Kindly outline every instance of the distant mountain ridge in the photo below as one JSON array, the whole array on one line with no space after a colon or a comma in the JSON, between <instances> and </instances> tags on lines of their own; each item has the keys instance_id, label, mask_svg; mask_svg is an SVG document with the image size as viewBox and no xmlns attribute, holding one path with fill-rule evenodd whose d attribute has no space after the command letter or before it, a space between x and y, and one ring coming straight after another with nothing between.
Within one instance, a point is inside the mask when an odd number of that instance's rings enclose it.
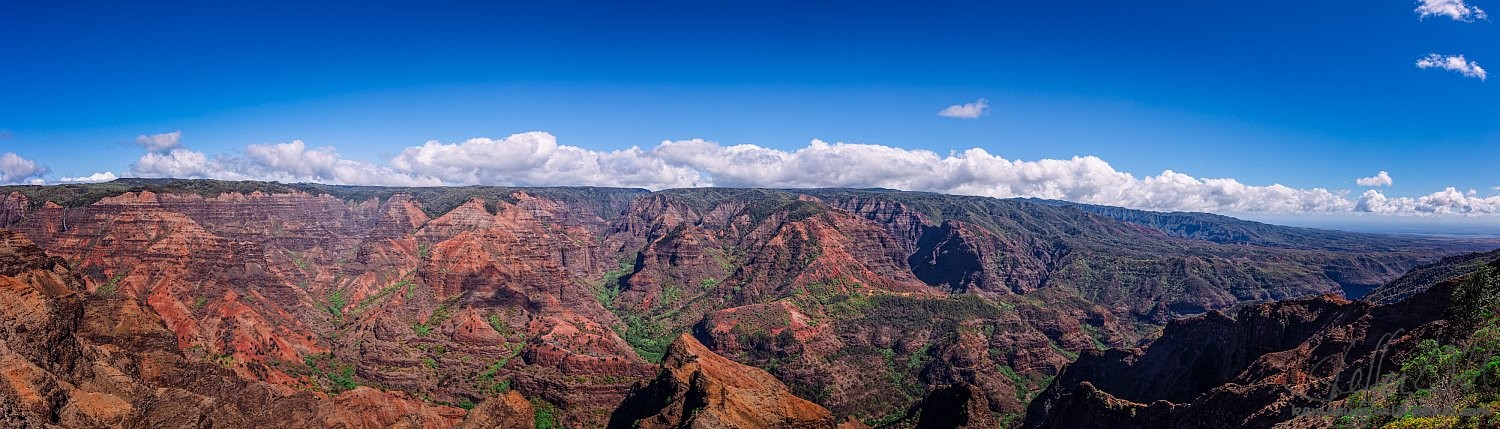
<instances>
[{"instance_id":1,"label":"distant mountain ridge","mask_svg":"<svg viewBox=\"0 0 1500 429\"><path fill-rule=\"evenodd\" d=\"M1500 260L1500 249L1488 252L1475 253L1448 257L1436 262L1416 267L1394 280L1374 290L1362 299L1379 304L1389 304L1397 302L1424 291L1428 288L1446 281L1452 281L1469 275L1488 265Z\"/></svg>"},{"instance_id":2,"label":"distant mountain ridge","mask_svg":"<svg viewBox=\"0 0 1500 429\"><path fill-rule=\"evenodd\" d=\"M195 193L208 197L226 192L237 193L263 192L268 193L301 192L330 195L345 200L385 199L398 194L410 195L423 203L423 209L433 216L444 213L471 198L485 198L489 200L509 200L511 193L521 190L540 196L576 202L599 200L620 204L636 196L653 193L644 189L577 186L536 187L494 186L408 187L343 185L189 179L124 178L102 183L50 185L22 185L0 186L0 193L20 192L35 204L51 201L66 207L84 207L105 197L128 192ZM1007 200L1073 208L1117 220L1150 227L1173 237L1201 240L1224 244L1246 244L1260 246L1341 251L1389 251L1392 236L1387 235L1276 225L1202 212L1164 212L1034 198L1013 198ZM938 195L958 199L995 200L989 197L951 195L876 188L848 189L830 188L791 189L755 188L755 192L824 194L829 195L856 193L905 195ZM683 188L657 192L732 192L751 188ZM1453 240L1403 237L1402 241L1442 243ZM618 207L600 207L599 214L619 213ZM1475 240L1492 243L1500 249L1500 240Z\"/></svg>"},{"instance_id":3,"label":"distant mountain ridge","mask_svg":"<svg viewBox=\"0 0 1500 429\"><path fill-rule=\"evenodd\" d=\"M1194 212L1162 212L1041 199L1023 199L1041 204L1066 206L1118 220L1148 226L1174 237L1204 240L1217 243L1341 251L1380 251L1389 250L1390 236L1384 235L1276 225L1240 219L1217 214ZM1419 237L1407 237L1408 241L1425 241Z\"/></svg>"}]
</instances>

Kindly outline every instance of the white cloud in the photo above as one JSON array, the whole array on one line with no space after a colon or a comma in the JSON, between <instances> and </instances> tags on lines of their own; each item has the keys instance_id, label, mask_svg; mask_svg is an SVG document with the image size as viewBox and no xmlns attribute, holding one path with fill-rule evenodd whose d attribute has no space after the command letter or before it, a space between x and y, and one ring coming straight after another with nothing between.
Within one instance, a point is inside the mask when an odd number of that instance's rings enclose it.
<instances>
[{"instance_id":1,"label":"white cloud","mask_svg":"<svg viewBox=\"0 0 1500 429\"><path fill-rule=\"evenodd\" d=\"M1466 77L1477 78L1483 81L1487 79L1487 72L1474 61L1466 60L1463 55L1450 55L1446 56L1432 53L1425 57L1420 59L1416 62L1416 66L1422 69L1435 68L1439 68L1460 73Z\"/></svg>"},{"instance_id":2,"label":"white cloud","mask_svg":"<svg viewBox=\"0 0 1500 429\"><path fill-rule=\"evenodd\" d=\"M230 180L238 180L243 178L236 174L229 174L217 168L210 166L210 159L203 153L184 149L180 149L165 153L159 153L153 152L143 155L132 168L132 175L147 177L204 178L214 178Z\"/></svg>"},{"instance_id":3,"label":"white cloud","mask_svg":"<svg viewBox=\"0 0 1500 429\"><path fill-rule=\"evenodd\" d=\"M223 158L222 162L247 175L281 181L302 181L364 185L430 186L443 184L439 180L429 177L409 175L397 172L388 167L365 162L342 159L336 150L330 146L308 149L302 141L296 140L288 143L248 146L244 157Z\"/></svg>"},{"instance_id":4,"label":"white cloud","mask_svg":"<svg viewBox=\"0 0 1500 429\"><path fill-rule=\"evenodd\" d=\"M1467 5L1463 0L1419 0L1415 12L1419 14L1420 18L1424 19L1430 16L1446 16L1454 20L1465 22L1471 22L1477 19L1487 19L1486 12L1477 7Z\"/></svg>"},{"instance_id":5,"label":"white cloud","mask_svg":"<svg viewBox=\"0 0 1500 429\"><path fill-rule=\"evenodd\" d=\"M602 152L558 144L554 136L545 132L530 132L510 136L503 139L476 138L452 145L430 140L421 146L407 148L391 160L391 165L398 171L413 175L433 177L452 184L555 185L561 184L658 188L702 186L698 172L682 166L674 166L635 147L625 150Z\"/></svg>"},{"instance_id":6,"label":"white cloud","mask_svg":"<svg viewBox=\"0 0 1500 429\"><path fill-rule=\"evenodd\" d=\"M85 183L104 182L118 179L118 177L113 171L107 171L103 172L97 172L88 176L74 177L63 177L58 180L61 182Z\"/></svg>"},{"instance_id":7,"label":"white cloud","mask_svg":"<svg viewBox=\"0 0 1500 429\"><path fill-rule=\"evenodd\" d=\"M1389 186L1393 185L1393 180L1387 171L1382 170L1376 175L1371 177L1359 178L1356 180L1356 184L1360 186L1372 187Z\"/></svg>"},{"instance_id":8,"label":"white cloud","mask_svg":"<svg viewBox=\"0 0 1500 429\"><path fill-rule=\"evenodd\" d=\"M131 175L140 177L211 178L229 180L270 180L286 182L311 182L365 185L424 186L442 184L439 180L428 177L418 177L393 171L388 167L362 162L344 159L331 147L308 149L301 140L278 144L248 145L242 154L230 154L211 157L201 152L190 150L181 144L179 131L149 137L143 136L136 139L148 152L140 157L130 171Z\"/></svg>"},{"instance_id":9,"label":"white cloud","mask_svg":"<svg viewBox=\"0 0 1500 429\"><path fill-rule=\"evenodd\" d=\"M32 160L24 158L13 152L0 153L0 184L35 183L41 180L41 176L48 172L48 168Z\"/></svg>"},{"instance_id":10,"label":"white cloud","mask_svg":"<svg viewBox=\"0 0 1500 429\"><path fill-rule=\"evenodd\" d=\"M1101 158L1090 156L1061 160L1011 161L976 148L943 156L933 152L867 144L829 143L815 140L805 148L790 152L750 145L723 146L702 140L663 142L650 152L673 165L688 166L703 173L717 186L776 187L875 187L1001 197L1033 197L1122 206L1171 210L1295 212L1349 210L1354 204L1325 189L1299 190L1280 185L1249 186L1232 179L1202 179L1168 170L1159 175L1140 178L1116 170Z\"/></svg>"},{"instance_id":11,"label":"white cloud","mask_svg":"<svg viewBox=\"0 0 1500 429\"><path fill-rule=\"evenodd\" d=\"M1476 193L1466 194L1453 187L1449 187L1444 190L1415 198L1407 197L1390 198L1375 190L1367 190L1360 198L1356 206L1356 211L1378 213L1417 214L1500 214L1500 196L1480 197Z\"/></svg>"},{"instance_id":12,"label":"white cloud","mask_svg":"<svg viewBox=\"0 0 1500 429\"><path fill-rule=\"evenodd\" d=\"M180 139L181 137L181 131L174 131L169 133L154 134L149 136L145 135L140 135L135 138L135 143L150 152L167 152L181 147Z\"/></svg>"},{"instance_id":13,"label":"white cloud","mask_svg":"<svg viewBox=\"0 0 1500 429\"><path fill-rule=\"evenodd\" d=\"M974 102L957 105L952 105L938 112L939 116L954 118L969 119L974 119L979 117L987 112L989 108L988 101L982 98Z\"/></svg>"},{"instance_id":14,"label":"white cloud","mask_svg":"<svg viewBox=\"0 0 1500 429\"><path fill-rule=\"evenodd\" d=\"M285 182L312 182L363 185L424 186L441 185L441 181L428 177L421 177L395 172L388 167L362 162L342 159L332 147L307 149L301 140L288 143L247 146L244 154L221 155L211 158L203 153L183 148L175 149L165 153L150 152L142 156L133 167L131 174L142 177L210 178L230 180L269 180Z\"/></svg>"},{"instance_id":15,"label":"white cloud","mask_svg":"<svg viewBox=\"0 0 1500 429\"><path fill-rule=\"evenodd\" d=\"M164 153L148 152L139 159L131 173L138 176L291 181L375 185L591 185L657 189L705 186L760 187L876 187L998 197L1034 197L1146 209L1243 213L1371 212L1421 214L1469 214L1496 213L1500 196L1483 198L1451 189L1417 198L1391 198L1373 189L1353 200L1347 191L1294 188L1278 184L1249 185L1232 178L1201 178L1170 170L1142 178L1115 169L1103 159L1091 156L1030 161L1009 160L978 148L944 153L871 144L833 143L816 140L790 151L746 144L725 146L708 140L664 141L652 148L600 151L562 145L548 132L529 132L498 139L477 138L457 143L430 142L404 149L384 164L343 159L333 147L309 148L301 141L247 146L242 152L212 156L182 147ZM1389 174L1383 171L1372 179L1389 184Z\"/></svg>"}]
</instances>

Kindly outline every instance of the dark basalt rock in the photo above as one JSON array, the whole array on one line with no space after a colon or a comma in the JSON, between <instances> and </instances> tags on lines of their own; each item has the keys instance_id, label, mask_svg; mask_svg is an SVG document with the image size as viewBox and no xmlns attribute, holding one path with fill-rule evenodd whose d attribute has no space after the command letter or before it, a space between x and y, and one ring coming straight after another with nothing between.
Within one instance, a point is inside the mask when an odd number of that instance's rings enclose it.
<instances>
[{"instance_id":1,"label":"dark basalt rock","mask_svg":"<svg viewBox=\"0 0 1500 429\"><path fill-rule=\"evenodd\" d=\"M1349 394L1350 387L1400 367L1392 358L1404 355L1423 339L1439 337L1446 323L1445 314L1453 287L1452 282L1439 284L1402 302L1383 306L1329 296L1256 305L1241 309L1233 319L1219 312L1169 323L1161 338L1142 348L1084 353L1077 361L1064 367L1052 384L1029 405L1025 425L1029 428L1181 428L1268 427L1294 418L1293 409L1318 407Z\"/></svg>"}]
</instances>

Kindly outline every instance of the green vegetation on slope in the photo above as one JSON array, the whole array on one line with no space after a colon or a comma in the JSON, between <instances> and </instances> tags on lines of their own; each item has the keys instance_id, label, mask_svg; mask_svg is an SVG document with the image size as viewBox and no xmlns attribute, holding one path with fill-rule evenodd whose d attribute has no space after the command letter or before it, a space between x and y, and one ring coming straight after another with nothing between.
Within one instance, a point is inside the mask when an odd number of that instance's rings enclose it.
<instances>
[{"instance_id":1,"label":"green vegetation on slope","mask_svg":"<svg viewBox=\"0 0 1500 429\"><path fill-rule=\"evenodd\" d=\"M304 364L309 368L312 381L318 386L322 386L322 390L335 394L354 389L358 384L354 379L355 366L340 361L330 354L303 356ZM318 380L325 380L330 382L327 386L323 386Z\"/></svg>"},{"instance_id":2,"label":"green vegetation on slope","mask_svg":"<svg viewBox=\"0 0 1500 429\"><path fill-rule=\"evenodd\" d=\"M1414 268L1396 279L1374 290L1362 299L1382 304L1395 302L1420 292L1431 286L1447 280L1469 275L1484 266L1488 262L1500 259L1500 249L1491 252L1467 254L1445 258L1437 262Z\"/></svg>"},{"instance_id":3,"label":"green vegetation on slope","mask_svg":"<svg viewBox=\"0 0 1500 429\"><path fill-rule=\"evenodd\" d=\"M658 322L633 314L623 314L620 318L627 323L621 334L622 338L634 348L638 355L649 362L660 363L673 338L673 334L667 331L667 328Z\"/></svg>"},{"instance_id":4,"label":"green vegetation on slope","mask_svg":"<svg viewBox=\"0 0 1500 429\"><path fill-rule=\"evenodd\" d=\"M1484 266L1455 288L1449 310L1450 332L1458 334L1448 339L1429 338L1422 341L1413 353L1402 361L1399 370L1382 377L1378 384L1355 393L1347 399L1344 408L1353 410L1372 409L1395 415L1361 415L1350 413L1337 421L1342 427L1398 429L1417 428L1488 428L1500 426L1500 417L1494 414L1500 410L1500 270Z\"/></svg>"},{"instance_id":5,"label":"green vegetation on slope","mask_svg":"<svg viewBox=\"0 0 1500 429\"><path fill-rule=\"evenodd\" d=\"M553 429L559 426L558 415L558 410L555 405L545 400L538 398L532 398L530 401L534 411L533 421L536 429Z\"/></svg>"}]
</instances>

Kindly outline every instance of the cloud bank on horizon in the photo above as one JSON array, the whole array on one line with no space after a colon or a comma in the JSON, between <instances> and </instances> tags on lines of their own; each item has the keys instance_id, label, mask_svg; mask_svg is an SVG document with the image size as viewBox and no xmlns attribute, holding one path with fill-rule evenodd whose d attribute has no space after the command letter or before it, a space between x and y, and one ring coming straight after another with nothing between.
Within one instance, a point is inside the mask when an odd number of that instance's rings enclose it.
<instances>
[{"instance_id":1,"label":"cloud bank on horizon","mask_svg":"<svg viewBox=\"0 0 1500 429\"><path fill-rule=\"evenodd\" d=\"M345 159L332 147L309 148L303 141L249 145L242 152L211 155L181 145L179 132L138 137L137 141L147 150L123 176L261 180L359 185L425 186L454 185L558 186L569 185L659 189L708 186L805 188L822 187L874 187L996 197L1032 197L1144 209L1233 213L1362 213L1456 215L1500 215L1500 194L1484 195L1451 187L1419 197L1390 197L1372 188L1354 197L1348 190L1300 189L1277 184L1249 185L1232 178L1203 178L1168 170L1156 175L1140 177L1114 169L1107 161L1093 156L1027 161L1005 159L978 147L944 154L889 146L812 140L807 146L790 151L745 144L728 146L701 139L662 142L654 148L600 151L559 144L553 134L542 132L519 133L501 139L477 138L457 143L430 142L406 148L383 164ZM40 183L47 167L12 153L0 154L0 183ZM87 176L62 178L61 182L76 183L114 180L116 173L106 171ZM1391 186L1390 173L1381 170L1376 176L1356 180L1358 186Z\"/></svg>"}]
</instances>

